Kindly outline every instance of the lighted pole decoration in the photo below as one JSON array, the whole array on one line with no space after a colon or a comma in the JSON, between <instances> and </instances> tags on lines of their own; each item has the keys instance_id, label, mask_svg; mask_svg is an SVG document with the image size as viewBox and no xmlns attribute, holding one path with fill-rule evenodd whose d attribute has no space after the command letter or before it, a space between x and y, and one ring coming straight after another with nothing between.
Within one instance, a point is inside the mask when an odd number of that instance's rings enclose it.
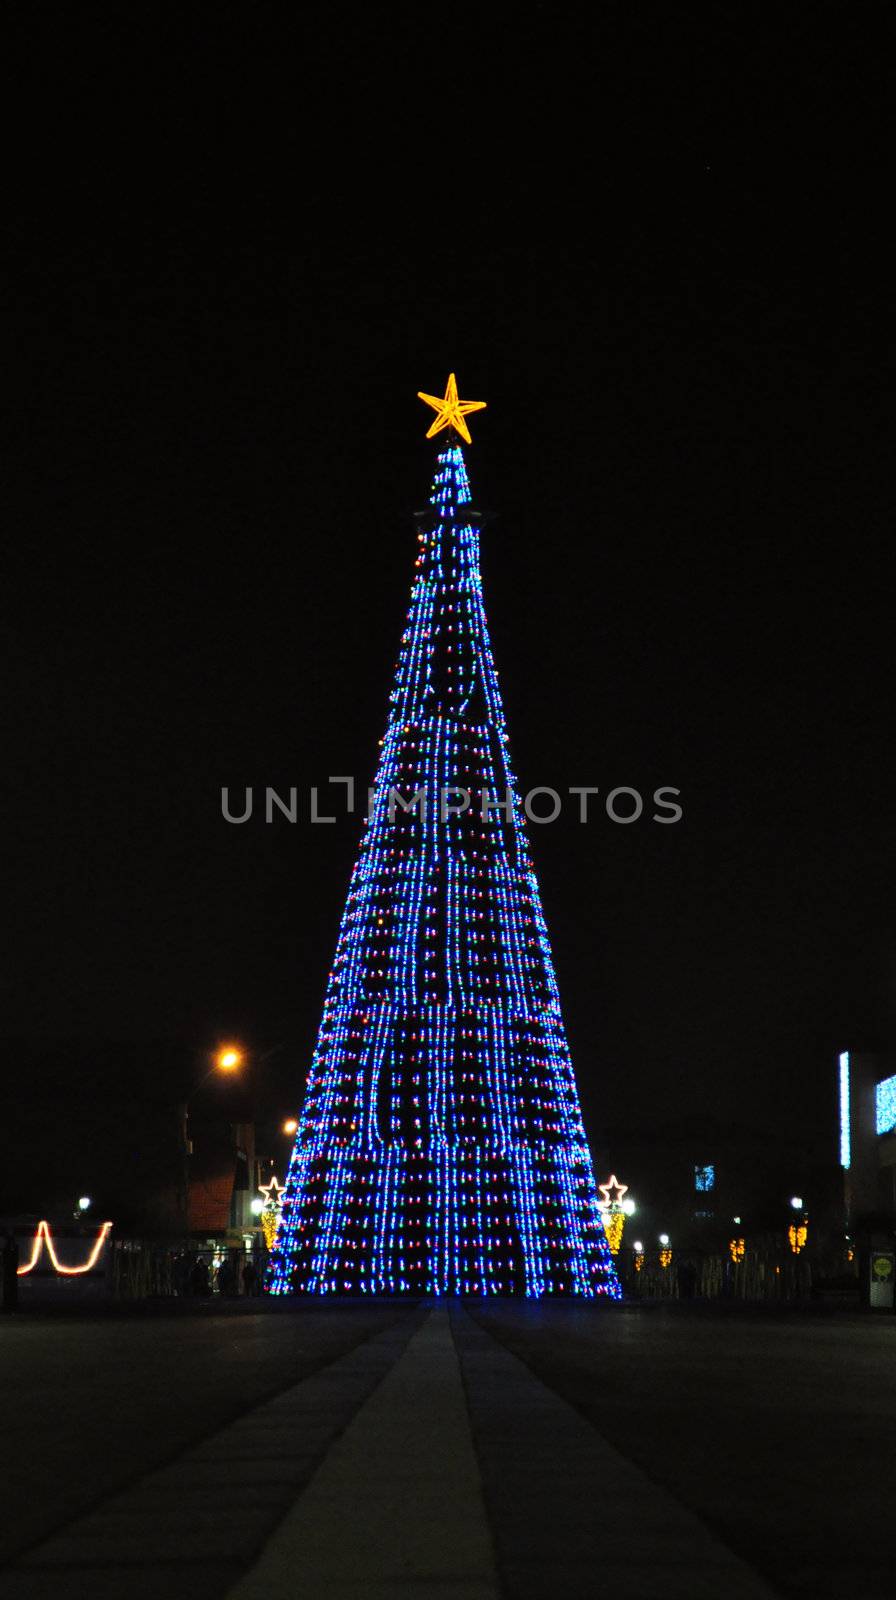
<instances>
[{"instance_id":1,"label":"lighted pole decoration","mask_svg":"<svg viewBox=\"0 0 896 1600\"><path fill-rule=\"evenodd\" d=\"M808 1238L808 1217L803 1208L803 1199L797 1195L790 1198L790 1206L798 1215L798 1220L794 1220L788 1227L788 1241L793 1254L799 1254L806 1245Z\"/></svg>"},{"instance_id":2,"label":"lighted pole decoration","mask_svg":"<svg viewBox=\"0 0 896 1600\"><path fill-rule=\"evenodd\" d=\"M182 1154L179 1203L183 1230L188 1231L190 1219L190 1158L192 1154L192 1140L190 1136L190 1109L189 1100L182 1100L179 1109ZM193 1086L194 1093L199 1089L216 1073L226 1077L231 1077L241 1072L246 1062L246 1054L242 1047L232 1042L226 1042L218 1045L209 1055L207 1069Z\"/></svg>"},{"instance_id":3,"label":"lighted pole decoration","mask_svg":"<svg viewBox=\"0 0 896 1600\"><path fill-rule=\"evenodd\" d=\"M620 1184L614 1173L606 1183L598 1185L603 1198L598 1205L611 1254L617 1257L621 1244L626 1216L634 1214L635 1207L632 1199L624 1200L628 1193L628 1185Z\"/></svg>"},{"instance_id":4,"label":"lighted pole decoration","mask_svg":"<svg viewBox=\"0 0 896 1600\"><path fill-rule=\"evenodd\" d=\"M283 1188L274 1174L267 1183L259 1185L259 1194L264 1197L259 1215L266 1247L270 1251L273 1245L280 1219Z\"/></svg>"},{"instance_id":5,"label":"lighted pole decoration","mask_svg":"<svg viewBox=\"0 0 896 1600\"><path fill-rule=\"evenodd\" d=\"M474 510L460 440L470 441L466 418L485 403L461 400L453 374L443 396L420 394L435 414L427 436L439 439L429 509L419 519L415 573L367 824L349 889L295 1141L267 1283L268 1292L570 1295L618 1298L620 1289L605 1236L522 806L510 762L503 707L487 629L479 564L480 513Z\"/></svg>"}]
</instances>

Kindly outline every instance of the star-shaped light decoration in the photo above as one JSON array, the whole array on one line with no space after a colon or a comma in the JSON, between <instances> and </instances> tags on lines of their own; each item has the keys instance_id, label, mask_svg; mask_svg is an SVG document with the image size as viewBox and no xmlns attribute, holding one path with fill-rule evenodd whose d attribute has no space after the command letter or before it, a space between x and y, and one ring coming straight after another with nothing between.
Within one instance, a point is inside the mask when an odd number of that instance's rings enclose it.
<instances>
[{"instance_id":1,"label":"star-shaped light decoration","mask_svg":"<svg viewBox=\"0 0 896 1600\"><path fill-rule=\"evenodd\" d=\"M451 372L449 376L444 397L439 397L418 391L418 397L435 410L436 416L425 436L430 439L444 429L453 427L469 445L472 441L465 419L466 415L485 408L487 402L477 401L463 401L459 399L455 374Z\"/></svg>"},{"instance_id":2,"label":"star-shaped light decoration","mask_svg":"<svg viewBox=\"0 0 896 1600\"><path fill-rule=\"evenodd\" d=\"M605 1199L599 1203L600 1209L613 1206L618 1207L621 1203L623 1197L628 1191L629 1186L620 1184L614 1173L607 1182L598 1186ZM611 1197L610 1190L616 1191Z\"/></svg>"},{"instance_id":3,"label":"star-shaped light decoration","mask_svg":"<svg viewBox=\"0 0 896 1600\"><path fill-rule=\"evenodd\" d=\"M259 1185L259 1191L265 1198L266 1204L279 1209L280 1199L285 1187L278 1182L276 1175L272 1175L268 1183Z\"/></svg>"}]
</instances>

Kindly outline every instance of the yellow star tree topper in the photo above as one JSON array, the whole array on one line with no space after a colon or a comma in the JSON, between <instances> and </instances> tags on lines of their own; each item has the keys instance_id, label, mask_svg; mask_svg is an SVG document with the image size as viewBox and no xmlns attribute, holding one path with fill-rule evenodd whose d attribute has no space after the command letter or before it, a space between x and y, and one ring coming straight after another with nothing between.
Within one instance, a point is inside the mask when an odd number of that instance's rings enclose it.
<instances>
[{"instance_id":1,"label":"yellow star tree topper","mask_svg":"<svg viewBox=\"0 0 896 1600\"><path fill-rule=\"evenodd\" d=\"M487 402L477 401L464 401L459 399L455 374L451 372L449 376L444 397L439 397L418 391L418 397L435 411L436 415L425 436L430 439L444 429L453 427L469 445L472 441L465 419L468 414L485 408Z\"/></svg>"}]
</instances>

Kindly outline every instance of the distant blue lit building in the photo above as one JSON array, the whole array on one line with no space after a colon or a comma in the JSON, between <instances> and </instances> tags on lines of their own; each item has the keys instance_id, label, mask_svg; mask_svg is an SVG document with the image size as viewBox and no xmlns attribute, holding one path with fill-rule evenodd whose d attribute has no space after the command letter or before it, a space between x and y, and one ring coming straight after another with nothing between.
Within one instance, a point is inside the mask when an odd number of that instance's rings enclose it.
<instances>
[{"instance_id":1,"label":"distant blue lit building","mask_svg":"<svg viewBox=\"0 0 896 1600\"><path fill-rule=\"evenodd\" d=\"M876 1130L877 1135L884 1135L896 1131L896 1074L876 1083L875 1094Z\"/></svg>"},{"instance_id":2,"label":"distant blue lit building","mask_svg":"<svg viewBox=\"0 0 896 1600\"><path fill-rule=\"evenodd\" d=\"M896 1073L893 1061L883 1055L846 1050L840 1053L837 1062L837 1097L839 1113L839 1161L843 1172L845 1209L850 1225L872 1216L896 1223Z\"/></svg>"}]
</instances>

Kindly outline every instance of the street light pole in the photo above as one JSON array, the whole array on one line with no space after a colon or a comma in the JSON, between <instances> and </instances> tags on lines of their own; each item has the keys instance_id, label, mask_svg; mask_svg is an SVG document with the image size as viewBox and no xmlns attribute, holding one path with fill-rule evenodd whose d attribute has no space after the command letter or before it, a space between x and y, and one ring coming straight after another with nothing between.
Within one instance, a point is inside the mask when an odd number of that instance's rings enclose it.
<instances>
[{"instance_id":1,"label":"street light pole","mask_svg":"<svg viewBox=\"0 0 896 1600\"><path fill-rule=\"evenodd\" d=\"M183 1235L186 1240L189 1231L190 1159L193 1153L193 1143L189 1133L189 1099L184 1099L178 1106L178 1118L180 1126L181 1166L181 1190L179 1208L181 1215ZM245 1064L246 1054L242 1047L233 1043L219 1045L212 1055L212 1065L193 1085L192 1094L215 1072L225 1075L232 1075L240 1071Z\"/></svg>"}]
</instances>

